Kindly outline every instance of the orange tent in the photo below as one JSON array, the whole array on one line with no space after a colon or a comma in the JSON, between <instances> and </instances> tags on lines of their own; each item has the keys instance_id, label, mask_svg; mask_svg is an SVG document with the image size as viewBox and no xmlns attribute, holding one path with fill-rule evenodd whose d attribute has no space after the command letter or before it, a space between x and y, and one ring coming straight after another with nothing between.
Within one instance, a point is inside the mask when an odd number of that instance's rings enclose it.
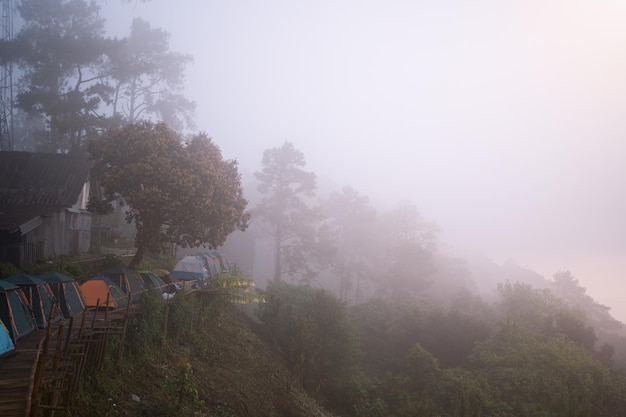
<instances>
[{"instance_id":1,"label":"orange tent","mask_svg":"<svg viewBox=\"0 0 626 417\"><path fill-rule=\"evenodd\" d=\"M80 286L81 291L86 301L87 307L93 308L97 305L101 308L106 308L113 310L126 307L128 303L128 296L122 291L120 287L107 278L102 276L98 276L88 280Z\"/></svg>"}]
</instances>

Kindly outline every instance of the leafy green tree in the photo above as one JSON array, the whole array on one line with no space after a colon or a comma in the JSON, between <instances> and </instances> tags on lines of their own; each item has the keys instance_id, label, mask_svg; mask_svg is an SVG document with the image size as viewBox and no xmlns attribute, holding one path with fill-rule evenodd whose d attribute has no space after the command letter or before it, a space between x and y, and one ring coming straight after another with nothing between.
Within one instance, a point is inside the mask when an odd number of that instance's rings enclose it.
<instances>
[{"instance_id":1,"label":"leafy green tree","mask_svg":"<svg viewBox=\"0 0 626 417\"><path fill-rule=\"evenodd\" d=\"M499 308L502 320L507 320L524 324L524 326L537 330L543 331L552 329L557 312L563 308L563 303L547 289L534 289L530 285L518 282L513 283L507 282L498 284L497 289L498 293L501 298Z\"/></svg>"},{"instance_id":2,"label":"leafy green tree","mask_svg":"<svg viewBox=\"0 0 626 417\"><path fill-rule=\"evenodd\" d=\"M594 328L588 324L586 315L582 311L569 308L564 308L556 313L555 322L555 326L561 333L565 335L574 342L579 344L592 352L594 351L595 345L597 339Z\"/></svg>"},{"instance_id":3,"label":"leafy green tree","mask_svg":"<svg viewBox=\"0 0 626 417\"><path fill-rule=\"evenodd\" d=\"M282 353L293 373L308 389L322 389L328 394L334 389L340 389L335 385L341 375L348 371L353 362L354 352L354 345L345 305L331 293L304 285L292 285L285 283L270 282L266 291L265 302L259 306L258 315L274 347Z\"/></svg>"},{"instance_id":4,"label":"leafy green tree","mask_svg":"<svg viewBox=\"0 0 626 417\"><path fill-rule=\"evenodd\" d=\"M609 371L592 356L587 350L561 335L551 337L518 323L510 322L505 324L487 340L478 344L474 353L474 365L489 383L492 404L504 403L511 407L516 404L523 408L542 409L555 414L564 408L563 404L571 404L575 399L577 408L584 408L586 416L601 416L605 399L611 390ZM514 414L511 408L509 415Z\"/></svg>"},{"instance_id":5,"label":"leafy green tree","mask_svg":"<svg viewBox=\"0 0 626 417\"><path fill-rule=\"evenodd\" d=\"M408 352L416 343L420 343L428 316L428 307L418 303L400 302L373 298L365 303L353 306L350 310L350 315L363 356L363 360L374 374L381 376L389 372L396 373L402 372L406 368L405 359Z\"/></svg>"},{"instance_id":6,"label":"leafy green tree","mask_svg":"<svg viewBox=\"0 0 626 417\"><path fill-rule=\"evenodd\" d=\"M313 197L316 189L316 178L314 173L303 170L306 163L303 153L295 148L291 142L285 142L281 147L265 150L262 159L262 169L254 174L259 182L258 191L265 195L261 203L257 205L254 211L255 216L270 226L269 232L274 242L274 281L280 282L284 273L293 277L298 274L304 275L305 279L310 279L314 272L310 269L309 256L315 241L316 224L318 217L315 211L307 205L306 197Z\"/></svg>"},{"instance_id":7,"label":"leafy green tree","mask_svg":"<svg viewBox=\"0 0 626 417\"><path fill-rule=\"evenodd\" d=\"M204 134L196 135L188 146L183 146L181 137L163 123L142 122L125 126L89 141L89 150L94 162L92 176L103 187L104 201L90 200L91 209L102 212L114 201L127 207L126 220L135 223L137 231L136 244L138 250L130 266L138 265L146 253L154 252L159 253L164 243L174 243L185 246L196 246L207 244L213 247L221 245L232 231L247 228L248 215L245 211L247 202L242 195L241 183L236 161L223 160L219 148Z\"/></svg>"}]
</instances>

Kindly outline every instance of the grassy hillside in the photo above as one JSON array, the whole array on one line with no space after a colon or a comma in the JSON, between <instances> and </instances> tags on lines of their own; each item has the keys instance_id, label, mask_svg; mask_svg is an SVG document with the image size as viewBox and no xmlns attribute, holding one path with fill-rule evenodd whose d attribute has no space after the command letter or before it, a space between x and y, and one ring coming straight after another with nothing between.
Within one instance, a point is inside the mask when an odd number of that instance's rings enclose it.
<instances>
[{"instance_id":1,"label":"grassy hillside","mask_svg":"<svg viewBox=\"0 0 626 417\"><path fill-rule=\"evenodd\" d=\"M123 358L109 357L83 384L78 400L74 405L72 415L84 417L95 416L196 416L320 417L330 416L298 387L282 362L256 334L253 323L236 306L218 299L199 300L189 295L183 304L174 305L171 310L167 338L163 338L160 327L163 311L155 311L154 306L148 305L145 309L152 309L149 319L135 320L129 330L128 348Z\"/></svg>"}]
</instances>

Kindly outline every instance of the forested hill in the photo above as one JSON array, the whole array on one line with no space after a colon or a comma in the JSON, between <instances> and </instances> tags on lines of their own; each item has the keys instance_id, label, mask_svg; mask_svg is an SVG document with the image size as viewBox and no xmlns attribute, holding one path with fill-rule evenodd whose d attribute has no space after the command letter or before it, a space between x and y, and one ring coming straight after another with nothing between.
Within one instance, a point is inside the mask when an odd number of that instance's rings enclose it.
<instances>
[{"instance_id":1,"label":"forested hill","mask_svg":"<svg viewBox=\"0 0 626 417\"><path fill-rule=\"evenodd\" d=\"M150 416L283 416L287 417L340 416L444 416L557 417L572 416L605 417L626 415L626 376L611 356L611 348L597 345L594 331L577 311L564 305L549 292L516 282L499 285L500 302L488 304L469 294L459 298L448 308L421 302L393 303L379 298L349 307L330 292L305 286L273 283L266 290L254 321L243 313L243 305L227 303L223 298L188 296L170 310L166 336L163 332L164 309L161 299L143 301L144 315L130 326L124 358L109 358L82 388L75 415L95 417L117 415Z\"/></svg>"},{"instance_id":2,"label":"forested hill","mask_svg":"<svg viewBox=\"0 0 626 417\"><path fill-rule=\"evenodd\" d=\"M173 309L167 339L162 338L160 326L153 325L163 317L150 306L151 318L139 320L131 327L128 342L131 349L120 362L112 357L82 388L78 399L73 408L78 416L188 416L315 417L332 417L307 395L288 370L279 355L272 354L268 345L259 338L250 320L242 312L239 306L219 301L200 301L188 296L187 305L178 310Z\"/></svg>"}]
</instances>

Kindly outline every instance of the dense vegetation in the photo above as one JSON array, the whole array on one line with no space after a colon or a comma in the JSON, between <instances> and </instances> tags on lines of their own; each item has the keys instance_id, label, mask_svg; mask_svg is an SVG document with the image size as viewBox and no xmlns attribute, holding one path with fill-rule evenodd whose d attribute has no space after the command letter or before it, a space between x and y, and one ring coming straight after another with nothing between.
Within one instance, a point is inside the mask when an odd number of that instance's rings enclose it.
<instances>
[{"instance_id":1,"label":"dense vegetation","mask_svg":"<svg viewBox=\"0 0 626 417\"><path fill-rule=\"evenodd\" d=\"M548 292L536 290L527 285L507 283L499 286L500 302L492 307L468 295L447 309L424 302L394 303L375 299L363 304L347 308L330 293L305 287L271 285L259 313L265 331L275 348L284 353L288 365L310 392L317 392L329 406L343 415L366 416L440 416L617 416L626 414L626 379L624 374L613 369L609 360L594 348L595 337L577 311L566 306Z\"/></svg>"},{"instance_id":2,"label":"dense vegetation","mask_svg":"<svg viewBox=\"0 0 626 417\"><path fill-rule=\"evenodd\" d=\"M352 416L529 416L562 417L623 416L626 412L626 377L590 342L593 331L580 320L579 312L566 307L550 294L520 283L499 286L500 302L492 306L468 295L448 309L422 302L396 303L374 299L361 305L349 306L327 291L303 285L270 284L253 320L223 296L202 297L188 296L171 305L166 334L163 329L165 303L158 298L147 297L142 307L145 313L131 325L124 358L110 358L96 369L82 388L76 407L81 416L133 415L168 416L191 415L226 416L327 416L331 415ZM133 393L140 401L131 400Z\"/></svg>"},{"instance_id":3,"label":"dense vegetation","mask_svg":"<svg viewBox=\"0 0 626 417\"><path fill-rule=\"evenodd\" d=\"M176 416L214 416L225 417L244 416L324 417L329 415L292 381L280 356L272 353L255 332L253 325L238 308L244 304L231 304L232 296L187 294L166 304L159 296L149 295L142 300L142 315L131 321L123 357L116 356L120 339L110 337L108 355L103 362L89 368L72 407L71 416L92 417L128 415L157 417ZM220 288L238 283L245 278L236 273L222 276L219 284Z\"/></svg>"}]
</instances>

